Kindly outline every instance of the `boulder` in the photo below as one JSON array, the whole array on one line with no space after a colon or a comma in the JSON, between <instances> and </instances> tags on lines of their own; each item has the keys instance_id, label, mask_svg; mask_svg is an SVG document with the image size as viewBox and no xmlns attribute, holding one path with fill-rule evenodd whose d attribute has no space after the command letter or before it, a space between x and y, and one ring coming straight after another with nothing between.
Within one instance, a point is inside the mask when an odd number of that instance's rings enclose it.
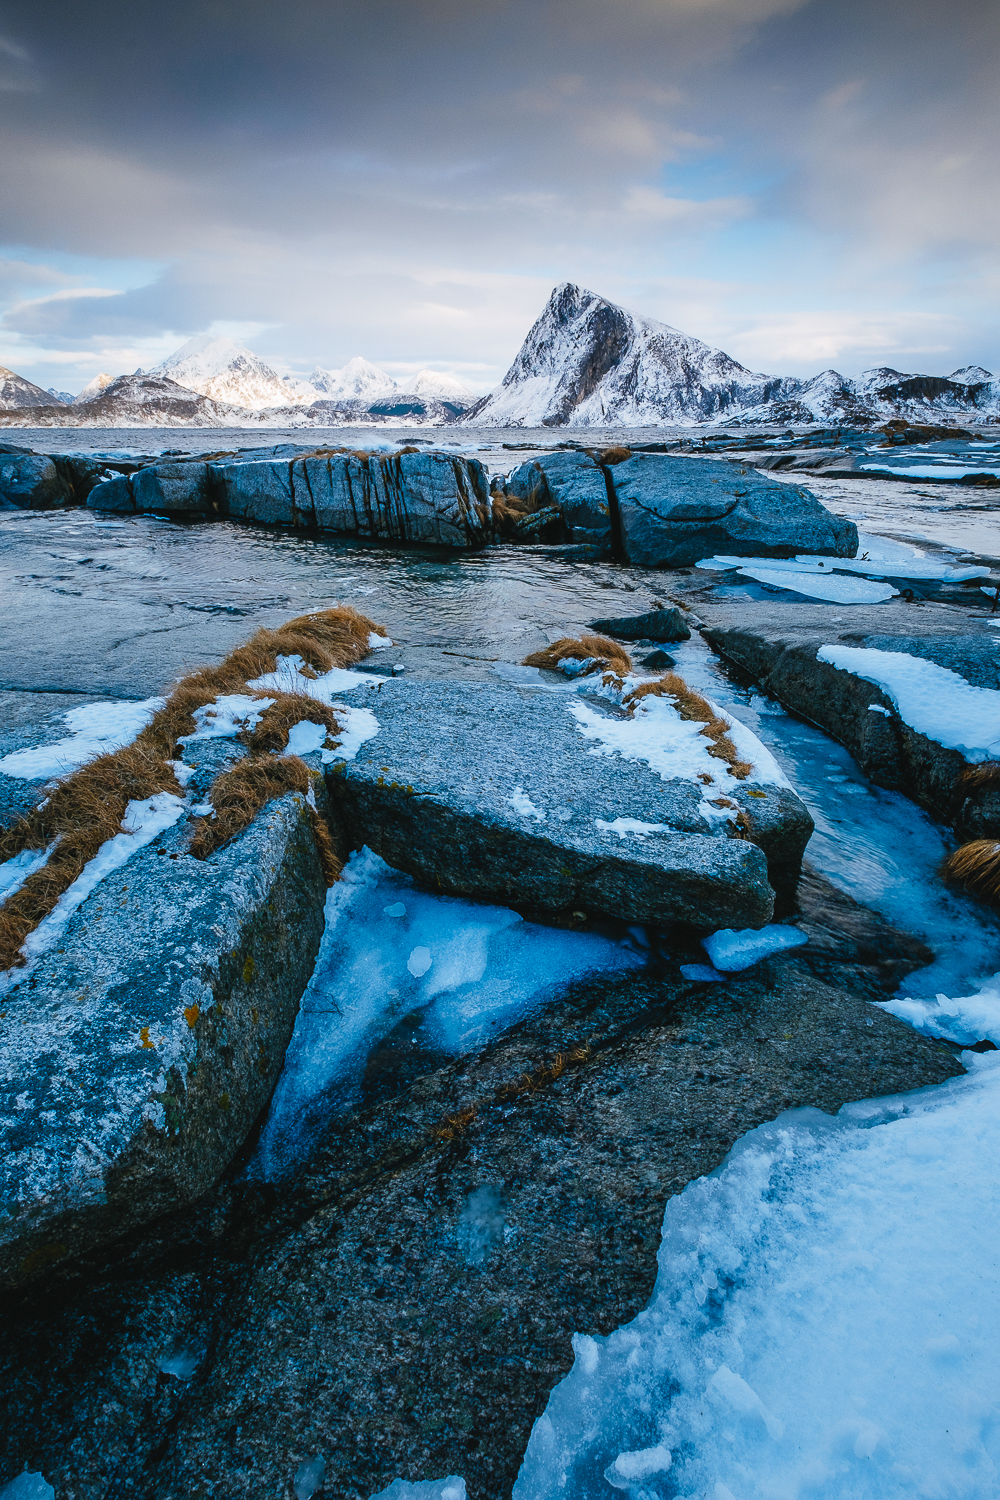
<instances>
[{"instance_id":1,"label":"boulder","mask_svg":"<svg viewBox=\"0 0 1000 1500\"><path fill-rule=\"evenodd\" d=\"M215 512L211 465L195 462L170 462L151 465L142 469L132 477L133 496L136 511L141 514L162 514L203 515Z\"/></svg>"},{"instance_id":2,"label":"boulder","mask_svg":"<svg viewBox=\"0 0 1000 1500\"><path fill-rule=\"evenodd\" d=\"M69 487L59 473L53 460L47 456L23 450L6 451L0 449L0 505L4 508L45 509L63 506L70 497Z\"/></svg>"},{"instance_id":3,"label":"boulder","mask_svg":"<svg viewBox=\"0 0 1000 1500\"><path fill-rule=\"evenodd\" d=\"M204 862L187 855L184 821L167 829L101 882L73 917L57 951L49 950L7 995L0 1047L0 1285L16 1286L58 1263L199 1197L231 1162L272 1090L322 935L325 883L305 799L294 793L270 804L234 842ZM209 746L198 745L200 767L210 764Z\"/></svg>"},{"instance_id":4,"label":"boulder","mask_svg":"<svg viewBox=\"0 0 1000 1500\"><path fill-rule=\"evenodd\" d=\"M789 787L736 781L719 761L709 761L716 781L709 791L694 775L665 780L643 760L622 758L580 730L576 696L496 683L403 683L389 679L376 690L362 687L349 695L374 711L380 728L349 763L336 763L326 773L333 814L345 850L368 846L390 863L440 890L549 914L589 913L654 924L686 923L702 931L763 926L771 919L776 893L794 885L813 820ZM721 796L750 831L749 837L732 837L736 824L706 798Z\"/></svg>"},{"instance_id":5,"label":"boulder","mask_svg":"<svg viewBox=\"0 0 1000 1500\"><path fill-rule=\"evenodd\" d=\"M441 453L421 452L371 456L367 461L368 485L365 503L372 535L385 539L463 547L480 547L486 544L489 507L489 486L485 468L477 461Z\"/></svg>"},{"instance_id":6,"label":"boulder","mask_svg":"<svg viewBox=\"0 0 1000 1500\"><path fill-rule=\"evenodd\" d=\"M588 542L610 547L612 542L612 524L605 472L588 453L578 451L560 451L520 464L506 480L506 494L561 509L570 540L574 542Z\"/></svg>"},{"instance_id":7,"label":"boulder","mask_svg":"<svg viewBox=\"0 0 1000 1500\"><path fill-rule=\"evenodd\" d=\"M590 627L601 634L628 641L650 640L660 642L677 642L689 639L691 634L680 609L671 607L654 610L638 616L596 620L590 622Z\"/></svg>"},{"instance_id":8,"label":"boulder","mask_svg":"<svg viewBox=\"0 0 1000 1500\"><path fill-rule=\"evenodd\" d=\"M133 475L119 475L114 478L96 484L90 491L87 497L87 508L110 513L135 513L135 502L133 486Z\"/></svg>"},{"instance_id":9,"label":"boulder","mask_svg":"<svg viewBox=\"0 0 1000 1500\"><path fill-rule=\"evenodd\" d=\"M366 502L368 490L368 468L365 459L354 454L338 454L326 456L306 457L293 466L297 493L300 488L309 495L312 507L313 522L319 531L354 535L372 535L370 514Z\"/></svg>"},{"instance_id":10,"label":"boulder","mask_svg":"<svg viewBox=\"0 0 1000 1500\"><path fill-rule=\"evenodd\" d=\"M211 465L222 487L224 510L229 517L269 525L292 527L309 524L311 509L304 496L302 509L297 505L292 482L293 464L286 460Z\"/></svg>"},{"instance_id":11,"label":"boulder","mask_svg":"<svg viewBox=\"0 0 1000 1500\"><path fill-rule=\"evenodd\" d=\"M856 525L832 514L804 488L774 481L736 463L654 454L638 454L610 469L619 513L623 553L631 564L648 567L684 567L717 553L745 556L786 557L805 552L854 557L859 546Z\"/></svg>"}]
</instances>

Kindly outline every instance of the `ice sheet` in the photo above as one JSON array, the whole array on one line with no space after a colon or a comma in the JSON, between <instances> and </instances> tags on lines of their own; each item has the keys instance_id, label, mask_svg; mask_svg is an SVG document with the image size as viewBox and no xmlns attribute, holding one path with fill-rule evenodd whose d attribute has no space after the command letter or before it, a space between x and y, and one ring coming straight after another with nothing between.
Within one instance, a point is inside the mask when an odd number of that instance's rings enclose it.
<instances>
[{"instance_id":1,"label":"ice sheet","mask_svg":"<svg viewBox=\"0 0 1000 1500\"><path fill-rule=\"evenodd\" d=\"M996 1500L1000 1475L1000 1391L994 1374L1000 1331L995 1225L1000 1207L1000 1162L991 1145L1000 1129L1000 1056L964 1054L971 1076L911 1095L845 1107L836 1119L811 1109L791 1112L743 1137L720 1170L691 1184L667 1206L656 1288L647 1310L608 1337L575 1336L575 1364L536 1423L513 1494L517 1500L564 1500L622 1489L638 1500L670 1496L701 1500Z\"/></svg>"},{"instance_id":2,"label":"ice sheet","mask_svg":"<svg viewBox=\"0 0 1000 1500\"><path fill-rule=\"evenodd\" d=\"M712 934L703 940L703 945L716 970L728 973L742 971L773 954L803 945L809 940L798 928L774 924L758 930L741 930L723 929Z\"/></svg>"},{"instance_id":3,"label":"ice sheet","mask_svg":"<svg viewBox=\"0 0 1000 1500\"><path fill-rule=\"evenodd\" d=\"M71 734L50 744L14 751L0 759L0 773L14 778L32 780L65 776L99 755L111 752L131 743L166 701L160 696L136 702L115 701L94 703L68 711L62 718Z\"/></svg>"},{"instance_id":4,"label":"ice sheet","mask_svg":"<svg viewBox=\"0 0 1000 1500\"><path fill-rule=\"evenodd\" d=\"M456 1476L449 1476L443 1479L431 1481L408 1481L398 1478L376 1495L370 1500L466 1500L466 1486L463 1478Z\"/></svg>"},{"instance_id":5,"label":"ice sheet","mask_svg":"<svg viewBox=\"0 0 1000 1500\"><path fill-rule=\"evenodd\" d=\"M959 674L928 660L901 653L825 643L817 653L817 658L879 686L892 700L905 724L940 744L960 751L973 764L1000 756L1000 692L973 686Z\"/></svg>"},{"instance_id":6,"label":"ice sheet","mask_svg":"<svg viewBox=\"0 0 1000 1500\"><path fill-rule=\"evenodd\" d=\"M819 571L794 573L768 567L743 567L738 575L776 588L789 589L809 597L844 605L880 603L887 601L899 592L890 585L841 574L821 575Z\"/></svg>"},{"instance_id":7,"label":"ice sheet","mask_svg":"<svg viewBox=\"0 0 1000 1500\"><path fill-rule=\"evenodd\" d=\"M28 878L44 866L55 846L55 841L43 850L27 849L0 865L0 902L5 901L20 889Z\"/></svg>"},{"instance_id":8,"label":"ice sheet","mask_svg":"<svg viewBox=\"0 0 1000 1500\"><path fill-rule=\"evenodd\" d=\"M1000 972L974 994L954 999L940 992L934 1000L896 997L883 1004L882 1008L899 1017L925 1035L945 1038L967 1048L985 1039L1000 1048Z\"/></svg>"},{"instance_id":9,"label":"ice sheet","mask_svg":"<svg viewBox=\"0 0 1000 1500\"><path fill-rule=\"evenodd\" d=\"M0 1500L55 1500L55 1490L44 1478L42 1474L36 1471L30 1472L27 1469L0 1490ZM461 1498L464 1500L464 1487Z\"/></svg>"},{"instance_id":10,"label":"ice sheet","mask_svg":"<svg viewBox=\"0 0 1000 1500\"><path fill-rule=\"evenodd\" d=\"M408 1045L451 1055L481 1045L496 1027L509 1025L530 1011L555 988L592 971L625 972L645 963L629 946L592 934L563 931L529 923L508 909L427 894L366 849L352 856L326 902L326 927L315 969L305 994L252 1170L271 1179L280 1176L302 1156L327 1118L360 1102L365 1061L372 1047L406 1017L410 1021Z\"/></svg>"}]
</instances>

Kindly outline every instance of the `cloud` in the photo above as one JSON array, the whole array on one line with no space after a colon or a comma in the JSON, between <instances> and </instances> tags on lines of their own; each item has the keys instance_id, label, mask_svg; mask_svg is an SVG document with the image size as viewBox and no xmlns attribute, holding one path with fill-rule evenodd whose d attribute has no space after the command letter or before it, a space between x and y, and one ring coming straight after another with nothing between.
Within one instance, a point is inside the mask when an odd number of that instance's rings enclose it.
<instances>
[{"instance_id":1,"label":"cloud","mask_svg":"<svg viewBox=\"0 0 1000 1500\"><path fill-rule=\"evenodd\" d=\"M764 368L867 356L955 340L954 362L1000 363L996 335L998 209L993 183L993 118L1000 12L975 0L955 0L947 12L927 0L617 0L409 0L330 1L180 0L163 13L112 0L98 6L6 0L0 73L33 81L0 93L0 187L9 237L71 280L0 278L8 350L88 362L183 338L220 322L259 328L261 353L297 368L339 364L357 352L402 365L473 366L501 375L554 282L571 278L656 315L663 283L704 287L668 319ZM140 287L91 268L93 260L157 262L163 270ZM53 298L52 292L114 287L116 296Z\"/></svg>"}]
</instances>

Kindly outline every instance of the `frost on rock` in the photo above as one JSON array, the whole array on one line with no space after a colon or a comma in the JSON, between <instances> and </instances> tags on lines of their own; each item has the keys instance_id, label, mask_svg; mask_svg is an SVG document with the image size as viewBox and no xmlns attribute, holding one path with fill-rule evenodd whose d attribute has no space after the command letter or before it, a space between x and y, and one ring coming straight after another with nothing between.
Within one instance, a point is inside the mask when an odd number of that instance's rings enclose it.
<instances>
[{"instance_id":1,"label":"frost on rock","mask_svg":"<svg viewBox=\"0 0 1000 1500\"><path fill-rule=\"evenodd\" d=\"M159 696L138 702L99 702L71 710L62 717L71 734L52 743L12 752L0 759L0 774L19 779L38 780L66 776L97 756L109 753L132 743L166 701Z\"/></svg>"},{"instance_id":2,"label":"frost on rock","mask_svg":"<svg viewBox=\"0 0 1000 1500\"><path fill-rule=\"evenodd\" d=\"M913 729L942 746L957 750L972 764L1000 757L1000 691L973 686L958 673L928 660L905 653L825 643L817 653L817 659L879 686L893 702L902 720Z\"/></svg>"},{"instance_id":3,"label":"frost on rock","mask_svg":"<svg viewBox=\"0 0 1000 1500\"><path fill-rule=\"evenodd\" d=\"M280 1176L302 1157L330 1114L354 1107L360 1100L365 1061L373 1046L405 1019L412 1028L407 1039L431 1052L455 1055L481 1045L499 1025L508 1026L535 1008L553 989L593 971L623 972L645 963L631 948L594 934L553 929L527 922L510 909L426 894L367 849L352 855L326 901L326 928L313 975L304 997L251 1172L271 1178Z\"/></svg>"},{"instance_id":4,"label":"frost on rock","mask_svg":"<svg viewBox=\"0 0 1000 1500\"><path fill-rule=\"evenodd\" d=\"M1000 1126L1000 1056L965 1054L968 1076L917 1093L847 1106L834 1118L812 1109L793 1111L743 1137L719 1169L667 1203L654 1297L641 1315L606 1338L574 1337L575 1363L533 1428L513 1500L554 1500L597 1492L598 1476L637 1497L737 1497L750 1500L907 1500L916 1495L995 1500L1000 1472L1000 1394L995 1377L1000 1301L996 1293L995 1224L1000 1207L1000 1167L990 1143Z\"/></svg>"}]
</instances>

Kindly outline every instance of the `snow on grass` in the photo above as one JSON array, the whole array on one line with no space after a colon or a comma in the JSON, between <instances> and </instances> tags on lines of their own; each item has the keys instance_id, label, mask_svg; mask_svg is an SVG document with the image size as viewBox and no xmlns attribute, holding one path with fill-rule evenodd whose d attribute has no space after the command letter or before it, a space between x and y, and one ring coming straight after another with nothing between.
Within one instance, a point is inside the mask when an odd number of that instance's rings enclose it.
<instances>
[{"instance_id":1,"label":"snow on grass","mask_svg":"<svg viewBox=\"0 0 1000 1500\"><path fill-rule=\"evenodd\" d=\"M307 696L330 705L336 695L367 685L382 685L387 679L382 676L334 667L325 673L313 678L303 675L304 660L300 655L277 656L275 670L249 682L248 687L258 692L283 692ZM379 637L380 644L388 644L385 638Z\"/></svg>"},{"instance_id":2,"label":"snow on grass","mask_svg":"<svg viewBox=\"0 0 1000 1500\"><path fill-rule=\"evenodd\" d=\"M233 738L241 731L255 728L266 710L273 705L275 699L257 698L238 693L222 695L193 711L193 715L197 728L192 734L180 737L179 744L192 744L199 741L220 738Z\"/></svg>"},{"instance_id":3,"label":"snow on grass","mask_svg":"<svg viewBox=\"0 0 1000 1500\"><path fill-rule=\"evenodd\" d=\"M558 930L530 923L505 908L426 894L368 850L353 854L326 901L326 926L316 966L303 1000L252 1171L269 1178L279 1177L302 1158L329 1116L359 1104L366 1058L373 1047L406 1018L405 1046L416 1044L433 1053L458 1054L484 1044L496 1027L512 1025L554 989L591 971L620 972L641 967L645 961L629 947L598 935Z\"/></svg>"},{"instance_id":4,"label":"snow on grass","mask_svg":"<svg viewBox=\"0 0 1000 1500\"><path fill-rule=\"evenodd\" d=\"M104 843L96 854L84 867L77 879L64 891L51 911L27 937L20 951L28 960L27 967L6 971L0 978L0 993L24 979L34 961L58 942L75 912L107 876L127 863L130 858L178 820L187 809L186 801L172 793L160 792L147 799L129 801L122 823L122 832Z\"/></svg>"},{"instance_id":5,"label":"snow on grass","mask_svg":"<svg viewBox=\"0 0 1000 1500\"><path fill-rule=\"evenodd\" d=\"M808 940L807 936L797 928L776 924L757 930L744 930L722 929L703 939L703 945L716 970L728 973L745 970L768 956L805 944Z\"/></svg>"},{"instance_id":6,"label":"snow on grass","mask_svg":"<svg viewBox=\"0 0 1000 1500\"><path fill-rule=\"evenodd\" d=\"M1000 1168L994 1144L1000 1131L1000 1056L966 1054L969 1076L913 1094L846 1107L834 1118L812 1109L791 1112L743 1137L719 1170L691 1184L666 1207L656 1289L646 1311L606 1338L574 1337L575 1363L534 1426L513 1500L555 1500L624 1490L638 1500L733 1500L993 1500L1000 1491L1000 1399L995 1354L1000 1333L996 1223L1000 1209Z\"/></svg>"},{"instance_id":7,"label":"snow on grass","mask_svg":"<svg viewBox=\"0 0 1000 1500\"><path fill-rule=\"evenodd\" d=\"M12 752L0 759L0 774L19 779L38 780L66 776L94 758L131 744L165 702L160 696L137 702L127 701L98 702L73 709L61 717L71 734L52 743Z\"/></svg>"},{"instance_id":8,"label":"snow on grass","mask_svg":"<svg viewBox=\"0 0 1000 1500\"><path fill-rule=\"evenodd\" d=\"M879 686L893 702L903 721L913 729L945 747L959 750L968 762L977 763L1000 756L1000 692L973 686L955 671L907 653L825 644L818 650L816 658Z\"/></svg>"}]
</instances>

